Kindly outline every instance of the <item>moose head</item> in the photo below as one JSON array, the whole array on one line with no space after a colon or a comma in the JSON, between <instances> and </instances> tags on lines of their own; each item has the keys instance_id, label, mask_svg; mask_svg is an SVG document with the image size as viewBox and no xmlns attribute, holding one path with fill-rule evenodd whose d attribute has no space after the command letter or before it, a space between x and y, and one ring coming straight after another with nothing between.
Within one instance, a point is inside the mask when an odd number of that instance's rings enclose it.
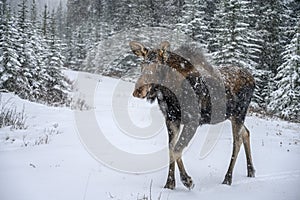
<instances>
[{"instance_id":1,"label":"moose head","mask_svg":"<svg viewBox=\"0 0 300 200\"><path fill-rule=\"evenodd\" d=\"M162 86L167 88L174 93L179 89L182 82L186 77L189 72L195 72L191 63L187 60L170 51L170 43L166 41L161 42L159 48L155 49L147 49L143 44L133 41L129 43L131 49L133 53L139 57L143 58L143 62L141 66L141 75L137 81L134 89L133 96L139 98L146 98L151 101L151 100L155 99L158 88Z\"/></svg>"},{"instance_id":2,"label":"moose head","mask_svg":"<svg viewBox=\"0 0 300 200\"><path fill-rule=\"evenodd\" d=\"M169 42L165 41L161 42L160 47L159 49L150 50L140 43L135 41L133 41L129 43L130 47L134 54L145 59L143 60L148 63L153 63L164 64L168 59L168 54L170 46Z\"/></svg>"}]
</instances>

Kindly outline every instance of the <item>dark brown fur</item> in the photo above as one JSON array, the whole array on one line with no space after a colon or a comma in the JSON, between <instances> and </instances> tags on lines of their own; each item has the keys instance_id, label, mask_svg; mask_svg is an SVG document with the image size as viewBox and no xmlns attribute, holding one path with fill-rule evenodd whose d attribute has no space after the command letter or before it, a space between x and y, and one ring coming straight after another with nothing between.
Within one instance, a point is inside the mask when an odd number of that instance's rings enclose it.
<instances>
[{"instance_id":1,"label":"dark brown fur","mask_svg":"<svg viewBox=\"0 0 300 200\"><path fill-rule=\"evenodd\" d=\"M255 86L255 82L253 76L246 70L242 68L232 66L222 67L218 69L221 77L214 76L211 72L206 73L196 68L186 59L168 50L169 46L168 42L162 42L160 49L153 50L149 50L141 44L137 42L131 42L130 47L135 54L144 58L144 65L141 76L137 82L133 96L140 98L145 98L152 102L157 99L160 109L165 117L167 129L168 129L170 158L169 173L165 187L171 189L175 189L175 163L177 163L180 173L181 180L186 187L190 189L194 186L191 178L186 171L182 159L182 151L188 144L194 135L198 126L204 124L214 124L228 119L232 122L233 144L233 150L230 164L223 183L230 185L232 182L232 173L241 144L244 144L247 161L248 177L254 177L255 172L252 161L250 147L249 130L245 127L244 122L247 111ZM224 116L219 119L212 119L212 103L210 86L220 81L224 84L225 106ZM180 125L183 125L183 131L179 134Z\"/></svg>"}]
</instances>

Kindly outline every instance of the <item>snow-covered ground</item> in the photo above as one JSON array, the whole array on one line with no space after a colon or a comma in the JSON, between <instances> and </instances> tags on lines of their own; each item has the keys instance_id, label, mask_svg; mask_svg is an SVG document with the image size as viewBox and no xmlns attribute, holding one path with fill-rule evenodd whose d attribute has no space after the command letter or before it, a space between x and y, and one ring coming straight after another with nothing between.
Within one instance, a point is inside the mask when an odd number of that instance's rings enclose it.
<instances>
[{"instance_id":1,"label":"snow-covered ground","mask_svg":"<svg viewBox=\"0 0 300 200\"><path fill-rule=\"evenodd\" d=\"M233 184L229 186L221 184L228 166L231 154L232 143L231 138L230 122L224 122L221 127L221 135L212 151L205 157L200 154L206 134L210 130L210 126L205 126L198 128L197 134L184 156L186 167L195 184L195 188L189 192L181 183L177 173L177 185L174 191L163 189L167 175L167 167L154 169L147 173L137 172L125 172L121 165L118 169L112 169L113 163L98 162L82 142L82 134L77 125L76 112L66 108L54 108L22 100L10 94L2 94L2 100L9 99L20 109L25 106L28 128L24 130L13 130L8 127L0 129L0 200L33 200L37 199L50 200L68 200L118 199L122 200L153 199L169 200L196 199L279 199L296 200L300 198L300 124L295 124L273 119L264 119L249 115L246 120L246 124L251 133L253 159L256 170L256 178L246 178L246 166L245 155L242 148L235 168L233 178ZM146 155L167 148L167 136L165 128L160 124L161 128L153 135L144 135L140 138L123 130L122 120L126 122L124 113L124 109L133 123L141 128L146 127L154 120L164 122L157 106L131 97L133 85L114 79L86 74L80 74L87 80L93 80L97 83L93 99L95 103L91 106L98 124L106 138L112 144L125 152L136 154ZM86 93L78 91L80 98L91 98ZM68 72L69 76L76 80L76 74ZM141 163L128 163L133 166ZM126 109L122 104L127 103ZM92 103L87 100L87 104Z\"/></svg>"}]
</instances>

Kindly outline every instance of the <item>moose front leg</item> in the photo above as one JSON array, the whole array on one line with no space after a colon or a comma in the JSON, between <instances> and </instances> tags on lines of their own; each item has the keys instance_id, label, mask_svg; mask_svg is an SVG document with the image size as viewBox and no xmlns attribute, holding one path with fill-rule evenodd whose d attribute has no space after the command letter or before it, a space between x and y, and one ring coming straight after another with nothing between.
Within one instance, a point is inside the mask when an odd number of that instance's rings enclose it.
<instances>
[{"instance_id":1,"label":"moose front leg","mask_svg":"<svg viewBox=\"0 0 300 200\"><path fill-rule=\"evenodd\" d=\"M173 150L179 133L180 126L180 122L178 121L174 121L166 120L166 125L168 130L169 142L169 169L168 174L167 181L164 187L165 188L170 189L174 189L176 184L175 181L175 159Z\"/></svg>"},{"instance_id":2,"label":"moose front leg","mask_svg":"<svg viewBox=\"0 0 300 200\"><path fill-rule=\"evenodd\" d=\"M185 147L188 146L188 145L190 141L193 137L195 133L197 128L197 124L195 123L190 123L185 125L179 138L175 146L174 151L174 156L176 159L176 160L180 173L181 180L185 187L186 187L191 190L194 186L194 184L191 177L188 174L185 169L182 159L182 152Z\"/></svg>"}]
</instances>

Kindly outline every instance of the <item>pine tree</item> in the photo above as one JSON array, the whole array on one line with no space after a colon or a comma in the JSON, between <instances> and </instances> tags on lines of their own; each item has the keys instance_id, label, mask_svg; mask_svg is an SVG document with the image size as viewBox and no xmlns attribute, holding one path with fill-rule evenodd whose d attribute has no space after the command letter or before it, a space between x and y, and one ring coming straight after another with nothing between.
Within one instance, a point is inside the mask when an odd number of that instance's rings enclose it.
<instances>
[{"instance_id":1,"label":"pine tree","mask_svg":"<svg viewBox=\"0 0 300 200\"><path fill-rule=\"evenodd\" d=\"M259 52L259 46L254 44L255 39L253 36L254 31L250 30L250 22L248 21L249 17L248 16L253 12L249 8L249 1L227 0L221 1L215 14L214 19L215 20L213 30L214 34L212 37L209 45L209 49L216 50L212 53L215 64L220 65L237 65L245 67L249 69L254 69L255 65L255 53Z\"/></svg>"},{"instance_id":2,"label":"pine tree","mask_svg":"<svg viewBox=\"0 0 300 200\"><path fill-rule=\"evenodd\" d=\"M86 47L86 43L84 39L84 35L82 30L80 26L75 33L75 42L76 40L74 47L75 57L75 61L74 63L76 64L73 69L78 70L79 70L83 67L82 65L86 57L87 51Z\"/></svg>"},{"instance_id":3,"label":"pine tree","mask_svg":"<svg viewBox=\"0 0 300 200\"><path fill-rule=\"evenodd\" d=\"M39 29L40 25L38 20L38 16L36 3L35 0L32 0L31 7L29 15L30 15L29 31L27 31L28 42L27 43L27 49L29 49L30 53L30 67L32 74L31 81L31 90L30 94L31 94L29 99L33 101L36 101L41 98L45 90L45 82L44 78L45 68L45 64L44 59L47 47L41 33L41 30Z\"/></svg>"},{"instance_id":4,"label":"pine tree","mask_svg":"<svg viewBox=\"0 0 300 200\"><path fill-rule=\"evenodd\" d=\"M16 21L11 14L11 10L7 3L3 2L1 13L0 36L0 91L12 92L18 89L17 83L18 77L20 74L21 68L21 64L19 60L17 41L19 32L18 34L16 26Z\"/></svg>"},{"instance_id":5,"label":"pine tree","mask_svg":"<svg viewBox=\"0 0 300 200\"><path fill-rule=\"evenodd\" d=\"M0 19L2 23L2 19L3 20L5 19L3 18L5 15L7 8L7 4L6 0L1 0L0 3L0 13L1 19Z\"/></svg>"},{"instance_id":6,"label":"pine tree","mask_svg":"<svg viewBox=\"0 0 300 200\"><path fill-rule=\"evenodd\" d=\"M298 20L298 24L295 28L295 32L293 38L290 43L291 44L286 45L285 50L283 53L283 57L284 61L282 65L278 68L278 72L275 78L277 89L272 94L273 99L269 105L269 109L273 112L286 119L300 121L300 24Z\"/></svg>"},{"instance_id":7,"label":"pine tree","mask_svg":"<svg viewBox=\"0 0 300 200\"><path fill-rule=\"evenodd\" d=\"M32 0L30 12L30 19L33 26L36 26L37 20L37 14L38 16L37 11L36 1L34 0Z\"/></svg>"},{"instance_id":8,"label":"pine tree","mask_svg":"<svg viewBox=\"0 0 300 200\"><path fill-rule=\"evenodd\" d=\"M277 68L281 65L282 61L281 55L283 50L282 45L283 44L282 37L286 31L283 26L284 15L283 11L285 10L282 2L278 0L255 0L253 1L255 16L260 16L256 18L256 27L257 35L260 37L260 41L259 45L263 48L259 55L257 63L259 64L258 69L266 70L272 72L269 74L277 74Z\"/></svg>"},{"instance_id":9,"label":"pine tree","mask_svg":"<svg viewBox=\"0 0 300 200\"><path fill-rule=\"evenodd\" d=\"M69 87L64 78L61 71L61 63L58 58L59 50L49 47L55 47L54 43L54 39L49 34L49 39L45 40L38 22L35 1L33 0L31 5L30 12L26 0L22 0L18 5L18 10L16 18L12 15L8 6L5 6L5 10L1 10L1 19L0 30L1 34L0 43L0 50L1 54L0 59L0 90L3 91L12 92L23 98L33 101L53 104L56 103L64 103L67 99L67 95L66 91ZM55 41L57 46L60 43ZM53 64L58 62L58 65Z\"/></svg>"},{"instance_id":10,"label":"pine tree","mask_svg":"<svg viewBox=\"0 0 300 200\"><path fill-rule=\"evenodd\" d=\"M18 43L18 53L19 57L18 58L21 65L21 68L20 75L22 75L17 78L17 84L16 84L19 88L16 90L19 91L19 95L23 98L29 99L30 98L30 94L32 90L32 83L31 79L33 76L33 67L32 69L31 64L30 62L35 59L31 57L32 53L32 49L30 49L29 44L29 36L28 32L33 30L30 29L30 24L28 18L28 11L27 0L22 0L18 5L17 27L17 28L19 32L17 45Z\"/></svg>"},{"instance_id":11,"label":"pine tree","mask_svg":"<svg viewBox=\"0 0 300 200\"><path fill-rule=\"evenodd\" d=\"M56 33L57 31L57 36L62 40L65 33L65 22L64 17L65 19L64 12L62 2L61 0L60 0L55 16L57 24L57 28Z\"/></svg>"},{"instance_id":12,"label":"pine tree","mask_svg":"<svg viewBox=\"0 0 300 200\"><path fill-rule=\"evenodd\" d=\"M42 16L42 28L41 26L43 36L46 38L48 37L48 27L49 27L48 25L49 21L48 23L49 19L49 13L47 5L45 3L44 10Z\"/></svg>"},{"instance_id":13,"label":"pine tree","mask_svg":"<svg viewBox=\"0 0 300 200\"><path fill-rule=\"evenodd\" d=\"M274 80L273 78L277 72L277 68L282 64L282 58L281 58L283 42L282 37L284 35L282 27L283 15L284 8L282 3L278 0L253 0L252 4L254 7L254 15L251 19L256 31L256 36L258 39L256 44L260 46L261 51L257 55L255 60L258 64L255 71L256 85L255 96L254 100L261 109L266 110L271 100L272 99L270 95L275 88Z\"/></svg>"},{"instance_id":14,"label":"pine tree","mask_svg":"<svg viewBox=\"0 0 300 200\"><path fill-rule=\"evenodd\" d=\"M65 65L67 68L74 69L76 64L76 59L75 46L76 42L74 38L74 34L72 29L68 24L66 31L67 29L65 41L66 43L66 48L64 48L64 50L63 54L65 57Z\"/></svg>"},{"instance_id":15,"label":"pine tree","mask_svg":"<svg viewBox=\"0 0 300 200\"><path fill-rule=\"evenodd\" d=\"M62 73L63 60L64 60L63 56L61 55L60 46L60 40L57 38L56 33L57 28L56 25L56 21L54 15L54 11L53 11L50 19L51 19L49 31L49 42L48 47L49 47L46 64L46 79L47 81L45 86L46 86L47 95L43 98L46 98L46 102L51 103L65 103L67 97L68 85Z\"/></svg>"},{"instance_id":16,"label":"pine tree","mask_svg":"<svg viewBox=\"0 0 300 200\"><path fill-rule=\"evenodd\" d=\"M178 29L194 39L204 45L206 41L205 38L204 33L206 33L207 27L207 23L208 22L204 21L206 3L202 0L188 0L190 1L185 1L185 3L182 10L182 16L180 21L177 25L177 29Z\"/></svg>"}]
</instances>

